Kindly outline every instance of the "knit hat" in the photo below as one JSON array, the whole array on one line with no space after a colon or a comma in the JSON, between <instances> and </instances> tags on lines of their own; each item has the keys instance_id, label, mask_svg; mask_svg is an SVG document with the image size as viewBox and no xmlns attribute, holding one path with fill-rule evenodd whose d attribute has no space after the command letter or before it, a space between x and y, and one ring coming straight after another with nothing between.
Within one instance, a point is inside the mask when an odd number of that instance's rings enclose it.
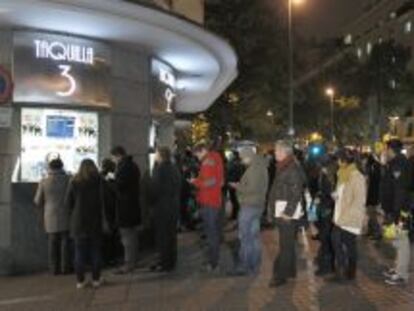
<instances>
[{"instance_id":1,"label":"knit hat","mask_svg":"<svg viewBox=\"0 0 414 311\"><path fill-rule=\"evenodd\" d=\"M254 149L246 147L239 150L239 154L242 160L243 159L252 159L255 155Z\"/></svg>"},{"instance_id":2,"label":"knit hat","mask_svg":"<svg viewBox=\"0 0 414 311\"><path fill-rule=\"evenodd\" d=\"M400 154L402 151L403 147L403 143L398 139L393 139L387 142L387 147L392 150L395 152L393 153Z\"/></svg>"}]
</instances>

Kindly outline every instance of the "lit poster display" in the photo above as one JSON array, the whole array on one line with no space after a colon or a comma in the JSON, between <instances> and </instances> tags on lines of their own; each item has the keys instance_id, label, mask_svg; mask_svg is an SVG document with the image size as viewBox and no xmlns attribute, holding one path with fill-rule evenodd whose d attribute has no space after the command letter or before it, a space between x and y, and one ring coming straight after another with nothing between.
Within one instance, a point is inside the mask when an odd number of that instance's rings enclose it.
<instances>
[{"instance_id":1,"label":"lit poster display","mask_svg":"<svg viewBox=\"0 0 414 311\"><path fill-rule=\"evenodd\" d=\"M153 114L157 115L158 114L173 113L176 109L176 87L177 89L176 82L177 84L175 72L172 67L158 60L154 59L153 58L151 72L152 70L152 85L153 101L151 109Z\"/></svg>"},{"instance_id":2,"label":"lit poster display","mask_svg":"<svg viewBox=\"0 0 414 311\"><path fill-rule=\"evenodd\" d=\"M42 33L36 33L20 31L14 34L14 78L15 86L13 96L14 102L23 103L51 104L72 104L86 106L109 106L110 102L109 84L110 72L110 53L106 45L98 42L66 36Z\"/></svg>"},{"instance_id":3,"label":"lit poster display","mask_svg":"<svg viewBox=\"0 0 414 311\"><path fill-rule=\"evenodd\" d=\"M98 114L93 112L87 112L68 110L64 110L27 108L23 108L21 124L22 138L21 142L22 146L21 159L21 180L25 182L37 182L47 173L47 163L51 158L59 157L64 161L66 172L75 173L79 167L80 162L87 157L97 162L98 158Z\"/></svg>"}]
</instances>

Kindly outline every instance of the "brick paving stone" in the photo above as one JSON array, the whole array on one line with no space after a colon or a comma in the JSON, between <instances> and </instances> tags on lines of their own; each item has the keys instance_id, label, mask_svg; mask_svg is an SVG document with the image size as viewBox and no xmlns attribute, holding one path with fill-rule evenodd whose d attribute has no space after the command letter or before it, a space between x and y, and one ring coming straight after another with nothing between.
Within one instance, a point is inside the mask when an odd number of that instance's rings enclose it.
<instances>
[{"instance_id":1,"label":"brick paving stone","mask_svg":"<svg viewBox=\"0 0 414 311\"><path fill-rule=\"evenodd\" d=\"M154 274L142 269L130 276L115 277L106 271L105 276L109 281L108 285L98 290L88 289L79 291L75 289L75 276L54 277L46 275L35 275L19 277L8 277L0 278L0 311L91 311L146 311L211 311L291 311L295 310L324 311L414 311L414 281L403 288L390 287L383 282L381 271L392 262L392 252L387 245L377 245L369 241L362 240L360 244L360 261L357 281L353 284L340 285L329 283L324 279L314 277L311 257L317 252L317 243L311 241L309 253L304 252L303 245L298 246L298 278L282 288L271 289L267 286L272 274L273 260L278 251L276 235L273 231L267 231L262 234L264 247L263 254L263 262L260 274L256 277L231 278L223 276L211 276L201 273L199 269L203 258L203 253L200 249L197 235L189 233L180 236L179 262L177 272L170 274ZM221 264L224 272L232 267L232 252L229 248L235 233L226 233L227 243L223 244ZM154 257L150 254L143 260L142 265L149 265Z\"/></svg>"}]
</instances>

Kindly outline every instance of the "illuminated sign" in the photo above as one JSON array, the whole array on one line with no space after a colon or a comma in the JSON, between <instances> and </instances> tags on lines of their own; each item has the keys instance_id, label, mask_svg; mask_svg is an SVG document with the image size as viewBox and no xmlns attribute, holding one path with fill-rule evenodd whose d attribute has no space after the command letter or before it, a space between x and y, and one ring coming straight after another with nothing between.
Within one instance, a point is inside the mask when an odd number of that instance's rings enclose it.
<instances>
[{"instance_id":1,"label":"illuminated sign","mask_svg":"<svg viewBox=\"0 0 414 311\"><path fill-rule=\"evenodd\" d=\"M109 86L110 70L110 54L108 49L103 43L67 36L63 36L51 34L25 32L15 32L14 41L14 72L15 82L14 101L44 104L67 104L87 106L110 106Z\"/></svg>"},{"instance_id":2,"label":"illuminated sign","mask_svg":"<svg viewBox=\"0 0 414 311\"><path fill-rule=\"evenodd\" d=\"M11 76L8 70L7 71L4 67L0 66L0 103L4 103L8 101L12 93L13 84L12 81Z\"/></svg>"},{"instance_id":3,"label":"illuminated sign","mask_svg":"<svg viewBox=\"0 0 414 311\"><path fill-rule=\"evenodd\" d=\"M152 110L154 114L161 113L173 113L175 109L176 90L176 77L173 68L164 63L157 60L152 60L153 88L153 101Z\"/></svg>"}]
</instances>

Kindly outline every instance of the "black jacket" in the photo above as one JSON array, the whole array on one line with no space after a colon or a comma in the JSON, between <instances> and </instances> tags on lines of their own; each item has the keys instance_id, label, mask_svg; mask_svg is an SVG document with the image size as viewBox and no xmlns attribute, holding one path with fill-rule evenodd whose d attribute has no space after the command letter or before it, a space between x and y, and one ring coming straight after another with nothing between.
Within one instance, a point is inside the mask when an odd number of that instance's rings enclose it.
<instances>
[{"instance_id":1,"label":"black jacket","mask_svg":"<svg viewBox=\"0 0 414 311\"><path fill-rule=\"evenodd\" d=\"M154 168L153 175L151 179L151 188L152 200L155 211L155 222L160 221L163 219L176 219L178 216L180 203L181 187L181 177L178 169L172 162L164 162L156 165Z\"/></svg>"},{"instance_id":2,"label":"black jacket","mask_svg":"<svg viewBox=\"0 0 414 311\"><path fill-rule=\"evenodd\" d=\"M115 185L117 197L116 208L117 206L117 225L121 228L129 228L137 226L141 223L140 198L140 170L131 157L124 157L118 164L115 174Z\"/></svg>"},{"instance_id":3,"label":"black jacket","mask_svg":"<svg viewBox=\"0 0 414 311\"><path fill-rule=\"evenodd\" d=\"M368 206L376 206L379 204L380 198L380 194L381 172L381 167L380 163L373 159L370 159L367 164L366 168L366 172L368 179L367 207Z\"/></svg>"},{"instance_id":4,"label":"black jacket","mask_svg":"<svg viewBox=\"0 0 414 311\"><path fill-rule=\"evenodd\" d=\"M382 207L389 221L397 221L399 218L401 210L407 210L409 207L409 193L411 185L411 175L409 162L404 155L398 155L385 166L384 169L381 184L381 199Z\"/></svg>"},{"instance_id":5,"label":"black jacket","mask_svg":"<svg viewBox=\"0 0 414 311\"><path fill-rule=\"evenodd\" d=\"M72 180L69 185L66 197L66 203L70 213L70 232L72 237L76 239L83 238L100 238L103 232L103 213L105 206L105 194L108 193L108 186L104 180L97 176L97 177L87 181L80 181Z\"/></svg>"}]
</instances>

